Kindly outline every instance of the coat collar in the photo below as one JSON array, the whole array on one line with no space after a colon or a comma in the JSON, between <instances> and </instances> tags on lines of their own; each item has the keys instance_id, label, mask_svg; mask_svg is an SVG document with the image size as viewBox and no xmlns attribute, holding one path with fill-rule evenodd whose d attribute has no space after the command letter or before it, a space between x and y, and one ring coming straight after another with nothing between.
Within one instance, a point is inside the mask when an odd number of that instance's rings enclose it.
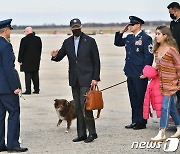
<instances>
[{"instance_id":1,"label":"coat collar","mask_svg":"<svg viewBox=\"0 0 180 154\"><path fill-rule=\"evenodd\" d=\"M145 33L143 31L139 31L141 32L137 34L135 38L140 39L138 38L142 37L142 33Z\"/></svg>"},{"instance_id":2,"label":"coat collar","mask_svg":"<svg viewBox=\"0 0 180 154\"><path fill-rule=\"evenodd\" d=\"M134 36L136 37L143 31L141 30Z\"/></svg>"},{"instance_id":3,"label":"coat collar","mask_svg":"<svg viewBox=\"0 0 180 154\"><path fill-rule=\"evenodd\" d=\"M0 37L5 39L8 43L10 43L8 39L3 36L0 36Z\"/></svg>"},{"instance_id":4,"label":"coat collar","mask_svg":"<svg viewBox=\"0 0 180 154\"><path fill-rule=\"evenodd\" d=\"M31 33L25 36L28 37L35 36L35 34L33 33Z\"/></svg>"},{"instance_id":5,"label":"coat collar","mask_svg":"<svg viewBox=\"0 0 180 154\"><path fill-rule=\"evenodd\" d=\"M177 22L180 22L180 17L178 19L172 20L176 23Z\"/></svg>"}]
</instances>

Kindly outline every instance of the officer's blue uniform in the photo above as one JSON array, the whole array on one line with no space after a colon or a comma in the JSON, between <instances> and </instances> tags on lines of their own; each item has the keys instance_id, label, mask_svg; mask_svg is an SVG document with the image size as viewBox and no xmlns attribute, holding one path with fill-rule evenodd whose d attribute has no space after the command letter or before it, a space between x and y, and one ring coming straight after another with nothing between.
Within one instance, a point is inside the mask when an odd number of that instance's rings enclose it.
<instances>
[{"instance_id":1,"label":"officer's blue uniform","mask_svg":"<svg viewBox=\"0 0 180 154\"><path fill-rule=\"evenodd\" d=\"M148 81L148 79L140 79L140 75L142 75L142 71L145 65L152 65L153 60L152 47L152 38L143 31L141 31L136 37L132 34L127 35L127 37L123 38L122 39L123 33L116 32L114 45L119 46L125 46L126 50L126 56L124 70L125 74L127 77L127 82L130 100L131 104L132 112L132 123L141 124L146 124L146 122L143 118L143 107L144 97ZM132 16L131 16L130 17L131 23L136 22L137 24L136 17Z\"/></svg>"},{"instance_id":2,"label":"officer's blue uniform","mask_svg":"<svg viewBox=\"0 0 180 154\"><path fill-rule=\"evenodd\" d=\"M20 127L20 115L19 96L15 94L14 95L14 90L18 89L19 87L18 80L14 70L14 64L15 58L12 47L11 43L8 42L4 37L0 36L0 149L4 149L6 147L5 144L5 118L7 110L9 114L8 121L8 125L7 144L7 148L10 149L20 147L18 140L19 139ZM8 19L0 22L0 29L7 27L11 28L11 23L12 19Z\"/></svg>"}]
</instances>

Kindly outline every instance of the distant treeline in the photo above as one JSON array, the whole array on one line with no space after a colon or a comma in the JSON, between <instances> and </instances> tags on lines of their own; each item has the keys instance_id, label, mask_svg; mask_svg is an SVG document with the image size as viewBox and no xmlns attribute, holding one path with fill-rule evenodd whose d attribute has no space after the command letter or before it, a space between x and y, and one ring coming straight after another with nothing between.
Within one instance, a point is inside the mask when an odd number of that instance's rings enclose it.
<instances>
[{"instance_id":1,"label":"distant treeline","mask_svg":"<svg viewBox=\"0 0 180 154\"><path fill-rule=\"evenodd\" d=\"M124 26L128 23L126 22L122 23L85 23L84 22L83 27L113 27ZM64 25L48 24L45 24L41 25L30 25L34 28L66 28L70 26L68 25ZM170 22L168 21L146 21L144 25L147 26L153 26L166 25L168 26ZM13 25L13 28L16 29L23 29L28 26L26 25Z\"/></svg>"}]
</instances>

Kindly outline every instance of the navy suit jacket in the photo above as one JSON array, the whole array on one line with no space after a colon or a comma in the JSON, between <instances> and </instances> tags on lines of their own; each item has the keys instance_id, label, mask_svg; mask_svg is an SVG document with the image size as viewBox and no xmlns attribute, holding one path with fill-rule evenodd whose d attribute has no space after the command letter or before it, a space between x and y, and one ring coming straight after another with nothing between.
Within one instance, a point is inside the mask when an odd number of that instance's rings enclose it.
<instances>
[{"instance_id":1,"label":"navy suit jacket","mask_svg":"<svg viewBox=\"0 0 180 154\"><path fill-rule=\"evenodd\" d=\"M173 21L175 20L171 21L170 26L171 31L174 38L175 39L179 49L179 54L180 52L180 17L177 21Z\"/></svg>"},{"instance_id":2,"label":"navy suit jacket","mask_svg":"<svg viewBox=\"0 0 180 154\"><path fill-rule=\"evenodd\" d=\"M14 91L14 90L18 89L18 80L14 70L15 64L14 66L15 58L13 50L11 43L8 42L4 37L0 37L0 94L7 94L15 92Z\"/></svg>"},{"instance_id":3,"label":"navy suit jacket","mask_svg":"<svg viewBox=\"0 0 180 154\"><path fill-rule=\"evenodd\" d=\"M136 36L135 38L133 34L126 35L128 36L124 38L123 39L123 34L118 32L116 32L115 38L114 45L119 46L125 46L126 50L126 56L124 70L126 76L129 77L139 77L142 73L142 71L145 65L152 65L152 64L154 57L152 51L152 38L143 31Z\"/></svg>"},{"instance_id":4,"label":"navy suit jacket","mask_svg":"<svg viewBox=\"0 0 180 154\"><path fill-rule=\"evenodd\" d=\"M98 49L96 43L94 39L90 37L83 33L82 33L80 37L77 54L77 56L76 58L75 52L74 41L74 37L72 36L68 38L64 41L62 46L58 53L57 57L50 59L57 62L61 60L67 55L69 62L69 85L73 87L73 86L77 85L76 84L78 80L79 86L85 87L89 87L91 83L92 80L95 80L100 81L100 62Z\"/></svg>"}]
</instances>

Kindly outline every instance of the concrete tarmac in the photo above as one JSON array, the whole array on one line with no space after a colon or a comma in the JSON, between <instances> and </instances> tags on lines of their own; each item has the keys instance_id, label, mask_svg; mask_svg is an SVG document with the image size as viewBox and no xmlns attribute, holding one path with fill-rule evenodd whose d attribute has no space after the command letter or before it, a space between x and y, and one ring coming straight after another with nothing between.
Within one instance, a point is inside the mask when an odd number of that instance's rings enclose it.
<instances>
[{"instance_id":1,"label":"concrete tarmac","mask_svg":"<svg viewBox=\"0 0 180 154\"><path fill-rule=\"evenodd\" d=\"M68 100L72 100L71 88L68 84L68 62L66 56L60 63L52 62L51 59L50 52L55 49L59 49L61 46L64 39L69 36L63 35L41 35L43 44L43 48L40 72L40 95L33 94L28 96L24 95L25 99L24 101L21 97L21 131L22 147L26 147L30 150L26 154L104 154L138 154L155 153L153 154L165 153L164 151L165 143L154 145L154 147L149 147L150 138L155 136L158 132L159 123L153 123L151 118L148 120L147 129L139 130L125 129L124 126L131 123L131 111L126 82L114 88L103 91L104 105L104 109L102 110L100 118L96 122L96 126L98 138L91 143L78 142L73 144L72 139L76 137L76 119L72 123L71 129L69 133L65 133L66 127L66 123L64 120L59 127L56 126L58 119L53 105L56 98L64 98ZM123 70L125 55L125 51L124 47L120 48L114 46L114 35L101 35L91 36L96 39L100 53L101 63L101 80L99 84L100 89L102 89L125 80L126 80ZM16 57L18 53L20 40L24 35L12 35L11 41L13 45ZM167 131L167 137L175 133L175 127L172 124ZM20 73L23 90L24 90L24 73ZM19 72L19 66L16 61L16 67ZM180 148L177 149L175 153L180 153ZM133 142L137 142L134 147ZM96 116L96 111L94 113ZM33 92L33 85L32 90Z\"/></svg>"}]
</instances>

